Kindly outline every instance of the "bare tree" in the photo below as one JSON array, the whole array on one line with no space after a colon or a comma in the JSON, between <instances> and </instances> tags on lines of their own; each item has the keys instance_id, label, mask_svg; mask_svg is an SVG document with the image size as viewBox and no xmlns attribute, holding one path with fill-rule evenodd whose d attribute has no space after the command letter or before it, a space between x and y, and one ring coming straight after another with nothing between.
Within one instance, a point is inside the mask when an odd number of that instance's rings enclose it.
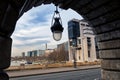
<instances>
[{"instance_id":1,"label":"bare tree","mask_svg":"<svg viewBox=\"0 0 120 80\"><path fill-rule=\"evenodd\" d=\"M68 59L68 51L66 51L64 45L60 46L57 50L54 50L50 55L49 53L48 60L50 61L59 62L63 61L67 61Z\"/></svg>"},{"instance_id":2,"label":"bare tree","mask_svg":"<svg viewBox=\"0 0 120 80\"><path fill-rule=\"evenodd\" d=\"M66 50L65 49L64 45L62 45L58 48L57 52L58 50L58 61L67 61L68 59L68 51Z\"/></svg>"},{"instance_id":3,"label":"bare tree","mask_svg":"<svg viewBox=\"0 0 120 80\"><path fill-rule=\"evenodd\" d=\"M57 56L57 52L54 50L53 52L48 55L48 59L49 61L53 61L56 62L57 61L57 57L55 56Z\"/></svg>"}]
</instances>

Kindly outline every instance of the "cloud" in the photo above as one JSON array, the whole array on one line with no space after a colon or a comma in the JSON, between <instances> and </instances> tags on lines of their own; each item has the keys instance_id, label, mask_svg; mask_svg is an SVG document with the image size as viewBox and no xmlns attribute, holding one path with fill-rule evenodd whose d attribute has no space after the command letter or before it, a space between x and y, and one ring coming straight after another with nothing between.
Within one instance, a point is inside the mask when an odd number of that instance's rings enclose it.
<instances>
[{"instance_id":1,"label":"cloud","mask_svg":"<svg viewBox=\"0 0 120 80\"><path fill-rule=\"evenodd\" d=\"M66 10L59 9L61 16L63 24L64 29L63 33L63 37L62 37L61 41L57 41L53 40L51 31L50 29L51 25L51 21L55 7L52 5L42 5L42 6L34 8L33 8L29 11L24 14L18 21L16 25L16 28L13 35L12 34L13 42L13 47L12 52L13 54L11 55L19 55L16 53L20 53L19 54L25 51L29 51L28 50L41 48L42 49L41 45L46 44L46 42L49 46L50 49L50 45L54 46L55 48L55 45L66 41L68 40L67 26L67 22L72 19L74 18L81 19L82 17L74 11L70 9Z\"/></svg>"}]
</instances>

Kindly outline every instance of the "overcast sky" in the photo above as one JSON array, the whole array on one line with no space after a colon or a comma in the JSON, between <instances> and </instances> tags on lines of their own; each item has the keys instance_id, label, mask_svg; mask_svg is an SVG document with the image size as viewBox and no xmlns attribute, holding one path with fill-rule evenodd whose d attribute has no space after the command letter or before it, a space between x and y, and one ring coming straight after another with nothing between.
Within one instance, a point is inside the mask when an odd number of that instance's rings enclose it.
<instances>
[{"instance_id":1,"label":"overcast sky","mask_svg":"<svg viewBox=\"0 0 120 80\"><path fill-rule=\"evenodd\" d=\"M74 11L70 9L66 10L60 9L59 10L61 16L64 29L62 39L59 41L55 41L52 36L51 29L50 31L52 17L55 9L55 6L52 4L48 5L42 5L38 7L33 8L27 12L17 21L16 28L12 36L13 41L12 50L12 56L17 56L21 55L22 52L25 52L36 49L45 49L45 44L48 44L48 48L52 48L57 47L54 45L56 45L63 42L67 41L68 39L67 22L72 19L74 18L77 19L82 19L82 18L79 14Z\"/></svg>"}]
</instances>

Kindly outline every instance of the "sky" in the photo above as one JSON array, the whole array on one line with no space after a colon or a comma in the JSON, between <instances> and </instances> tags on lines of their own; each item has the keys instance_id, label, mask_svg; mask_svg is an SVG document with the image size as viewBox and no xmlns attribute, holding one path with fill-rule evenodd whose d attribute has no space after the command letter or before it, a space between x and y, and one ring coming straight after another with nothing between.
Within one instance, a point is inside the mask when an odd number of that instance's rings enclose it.
<instances>
[{"instance_id":1,"label":"sky","mask_svg":"<svg viewBox=\"0 0 120 80\"><path fill-rule=\"evenodd\" d=\"M71 9L65 10L59 8L58 10L59 10L61 16L62 22L64 29L63 33L62 34L62 39L59 41L55 41L53 38L52 33L50 29L51 25L52 17L55 10L55 6L52 4L48 4L50 5L43 5L36 7L34 7L30 10L23 14L23 16L17 21L16 28L12 36L13 41L12 48L12 56L20 56L22 52L26 52L25 53L28 51L40 49L45 49L45 44L47 44L49 49L55 48L57 44L63 43L64 42L68 40L67 22L74 18L77 19L82 19L82 18L79 14L72 10Z\"/></svg>"}]
</instances>

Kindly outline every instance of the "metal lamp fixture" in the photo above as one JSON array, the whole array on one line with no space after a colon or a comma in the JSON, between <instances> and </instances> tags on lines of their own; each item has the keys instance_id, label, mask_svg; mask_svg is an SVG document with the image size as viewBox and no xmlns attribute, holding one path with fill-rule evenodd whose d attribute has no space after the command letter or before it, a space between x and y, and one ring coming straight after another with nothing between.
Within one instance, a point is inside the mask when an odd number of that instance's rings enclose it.
<instances>
[{"instance_id":1,"label":"metal lamp fixture","mask_svg":"<svg viewBox=\"0 0 120 80\"><path fill-rule=\"evenodd\" d=\"M62 21L59 13L58 10L58 9L56 5L56 9L53 16L51 26L51 32L52 30L54 40L59 41L61 39L63 30L62 23Z\"/></svg>"}]
</instances>

